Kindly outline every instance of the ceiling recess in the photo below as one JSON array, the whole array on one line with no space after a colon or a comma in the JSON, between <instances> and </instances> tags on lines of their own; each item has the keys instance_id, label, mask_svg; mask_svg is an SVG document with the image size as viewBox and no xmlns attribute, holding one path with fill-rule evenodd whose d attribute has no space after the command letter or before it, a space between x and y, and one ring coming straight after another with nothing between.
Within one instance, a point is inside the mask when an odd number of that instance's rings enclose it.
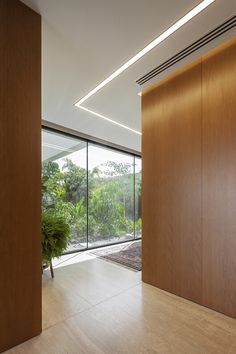
<instances>
[{"instance_id":1,"label":"ceiling recess","mask_svg":"<svg viewBox=\"0 0 236 354\"><path fill-rule=\"evenodd\" d=\"M169 68L199 49L231 29L236 26L236 15L235 15L229 19L196 41L192 44L187 47L157 67L152 70L136 81L137 84L141 86L142 85Z\"/></svg>"}]
</instances>

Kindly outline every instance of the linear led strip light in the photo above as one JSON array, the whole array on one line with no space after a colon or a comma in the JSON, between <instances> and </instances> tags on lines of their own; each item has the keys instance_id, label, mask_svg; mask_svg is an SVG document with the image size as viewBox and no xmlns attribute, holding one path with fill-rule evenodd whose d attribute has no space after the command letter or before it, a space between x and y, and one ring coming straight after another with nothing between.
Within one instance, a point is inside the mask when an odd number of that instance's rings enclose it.
<instances>
[{"instance_id":1,"label":"linear led strip light","mask_svg":"<svg viewBox=\"0 0 236 354\"><path fill-rule=\"evenodd\" d=\"M180 28L201 12L214 2L217 0L204 0L198 5L185 15L169 28L150 43L144 48L115 71L92 90L77 102L75 105L81 109L97 116L108 121L131 131L140 135L141 133L125 125L119 123L105 116L88 109L80 105L92 96L132 65L158 45L170 36Z\"/></svg>"}]
</instances>

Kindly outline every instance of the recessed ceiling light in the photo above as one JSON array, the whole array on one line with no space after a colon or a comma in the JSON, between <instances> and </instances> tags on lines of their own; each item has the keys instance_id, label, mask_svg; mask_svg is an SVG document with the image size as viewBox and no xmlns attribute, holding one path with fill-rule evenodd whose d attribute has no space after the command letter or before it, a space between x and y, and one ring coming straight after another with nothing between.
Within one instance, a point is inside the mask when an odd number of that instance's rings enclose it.
<instances>
[{"instance_id":1,"label":"recessed ceiling light","mask_svg":"<svg viewBox=\"0 0 236 354\"><path fill-rule=\"evenodd\" d=\"M125 126L100 114L85 108L80 105L100 90L119 75L132 65L158 45L170 36L197 15L214 2L217 0L204 0L185 15L150 43L115 71L87 94L77 102L74 104L78 107L95 115L99 117L107 120L122 127L130 130L139 134L142 134L133 129Z\"/></svg>"},{"instance_id":2,"label":"recessed ceiling light","mask_svg":"<svg viewBox=\"0 0 236 354\"><path fill-rule=\"evenodd\" d=\"M204 0L179 20L175 24L170 27L134 56L114 72L110 76L104 80L97 86L87 94L74 105L79 106L89 98L110 82L142 57L155 47L162 42L181 27L202 11L216 0Z\"/></svg>"},{"instance_id":3,"label":"recessed ceiling light","mask_svg":"<svg viewBox=\"0 0 236 354\"><path fill-rule=\"evenodd\" d=\"M80 106L78 107L85 111L92 114L97 116L114 124L131 131L137 134L142 135L141 132L138 131L127 126L122 124L107 117L96 112L86 108L82 106Z\"/></svg>"}]
</instances>

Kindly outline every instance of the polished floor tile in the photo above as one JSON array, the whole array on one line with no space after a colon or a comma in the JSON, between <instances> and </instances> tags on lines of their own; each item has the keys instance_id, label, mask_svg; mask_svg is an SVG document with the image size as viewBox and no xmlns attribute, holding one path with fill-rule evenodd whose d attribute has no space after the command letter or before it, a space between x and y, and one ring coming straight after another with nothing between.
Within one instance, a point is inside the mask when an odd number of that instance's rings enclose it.
<instances>
[{"instance_id":1,"label":"polished floor tile","mask_svg":"<svg viewBox=\"0 0 236 354\"><path fill-rule=\"evenodd\" d=\"M10 354L94 354L98 353L111 354L150 354L154 353L163 354L236 354L236 320L223 315L148 285L141 282L141 272L135 272L103 260L88 256L84 257L73 258L72 264L68 257L64 263L56 265L55 278L51 280L47 271L43 277L43 321L44 329L41 335L6 352Z\"/></svg>"}]
</instances>

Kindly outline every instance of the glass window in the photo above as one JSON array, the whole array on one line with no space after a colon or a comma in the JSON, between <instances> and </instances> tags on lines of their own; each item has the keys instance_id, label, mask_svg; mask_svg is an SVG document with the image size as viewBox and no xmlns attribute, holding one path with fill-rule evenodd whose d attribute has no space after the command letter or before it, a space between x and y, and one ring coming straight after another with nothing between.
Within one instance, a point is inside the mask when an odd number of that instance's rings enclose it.
<instances>
[{"instance_id":1,"label":"glass window","mask_svg":"<svg viewBox=\"0 0 236 354\"><path fill-rule=\"evenodd\" d=\"M134 156L120 152L113 149L106 148L95 144L89 144L88 149L88 178L89 184L88 191L89 195L88 206L88 218L89 222L88 233L88 246L91 247L134 239Z\"/></svg>"},{"instance_id":2,"label":"glass window","mask_svg":"<svg viewBox=\"0 0 236 354\"><path fill-rule=\"evenodd\" d=\"M56 132L42 129L42 172L44 188L42 203L42 208L54 208L55 212L59 214L63 214L66 218L71 227L71 239L69 244L68 251L78 250L87 248L87 143L76 138L61 134Z\"/></svg>"},{"instance_id":3,"label":"glass window","mask_svg":"<svg viewBox=\"0 0 236 354\"><path fill-rule=\"evenodd\" d=\"M71 228L71 236L67 252L71 252L99 246L141 238L141 158L118 150L84 140L56 131L45 128L42 131L42 172L43 182L42 205L43 210L51 209L56 213L65 217Z\"/></svg>"},{"instance_id":4,"label":"glass window","mask_svg":"<svg viewBox=\"0 0 236 354\"><path fill-rule=\"evenodd\" d=\"M142 233L142 228L141 209L141 191L142 171L142 162L141 158L137 157L135 157L135 238L140 238Z\"/></svg>"}]
</instances>

